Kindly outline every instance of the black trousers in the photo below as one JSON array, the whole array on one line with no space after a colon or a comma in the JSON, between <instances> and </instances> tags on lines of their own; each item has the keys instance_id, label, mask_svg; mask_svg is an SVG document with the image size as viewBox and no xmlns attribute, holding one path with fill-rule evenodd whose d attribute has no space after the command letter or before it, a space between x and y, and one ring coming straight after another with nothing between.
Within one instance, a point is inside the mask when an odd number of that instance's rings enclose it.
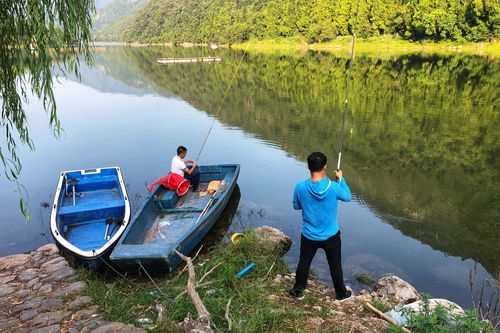
<instances>
[{"instance_id":1,"label":"black trousers","mask_svg":"<svg viewBox=\"0 0 500 333\"><path fill-rule=\"evenodd\" d=\"M308 239L302 235L301 237L300 252L300 257L296 272L296 281L294 287L295 290L302 290L306 288L311 263L316 253L319 248L323 249L325 252L329 267L334 288L337 295L344 296L347 291L343 279L343 273L341 263L341 243L340 232L323 241L316 241Z\"/></svg>"},{"instance_id":2,"label":"black trousers","mask_svg":"<svg viewBox=\"0 0 500 333\"><path fill-rule=\"evenodd\" d=\"M184 178L190 181L190 183L193 187L193 191L196 191L198 188L200 180L200 173L199 168L197 168L190 174L189 175L186 171L184 174ZM188 165L187 167L188 169L192 169L192 165Z\"/></svg>"}]
</instances>

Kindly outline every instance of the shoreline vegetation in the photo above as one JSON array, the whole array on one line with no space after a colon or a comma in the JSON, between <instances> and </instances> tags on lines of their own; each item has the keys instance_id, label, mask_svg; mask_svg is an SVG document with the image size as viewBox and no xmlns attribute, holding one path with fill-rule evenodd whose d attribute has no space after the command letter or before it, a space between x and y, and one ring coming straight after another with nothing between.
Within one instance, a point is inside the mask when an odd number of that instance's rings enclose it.
<instances>
[{"instance_id":1,"label":"shoreline vegetation","mask_svg":"<svg viewBox=\"0 0 500 333\"><path fill-rule=\"evenodd\" d=\"M407 282L393 275L385 275L376 282L367 280L368 287L344 301L336 301L334 291L311 277L303 299L291 298L287 292L293 285L295 278L282 256L290 248L291 240L279 230L269 227L260 227L253 231L247 230L237 243L204 243L192 257L184 260L191 263L189 269L181 267L167 276L132 275L119 277L109 271L99 274L84 268L70 268L71 258L64 260L55 244L47 244L29 253L0 257L0 279L3 284L0 288L0 330L41 332L78 331L95 333L110 332L136 333L155 332L292 332L339 333L348 332L371 333L478 333L495 332L490 322L482 319L498 318L496 312L478 313L474 310L464 311L450 301L433 299L419 293ZM407 304L400 310L396 308L399 318L405 318L407 329L401 326L386 314L396 303ZM206 323L202 330L190 330L192 323ZM244 274L237 273L250 264L255 265Z\"/></svg>"},{"instance_id":2,"label":"shoreline vegetation","mask_svg":"<svg viewBox=\"0 0 500 333\"><path fill-rule=\"evenodd\" d=\"M192 257L196 278L189 278L209 314L208 318L216 332L364 332L368 333L409 332L401 326L388 323L381 313L393 308L397 300L408 304L398 295L409 294L416 295L417 299L421 297L412 286L396 277L392 281L400 281L399 288L407 288L389 299L381 295L389 290L398 290L398 283L390 283L386 291L377 290L377 292L364 290L343 302L336 301L333 289L311 278L303 300L298 300L290 297L286 291L293 286L294 276L281 255L288 246L279 246L279 242L263 241L255 232L247 231L244 238L236 244L222 243L200 253L201 248ZM79 269L80 276L87 284L87 293L95 300L106 319L139 326L151 332L184 332L183 324L202 318L199 310L186 287L188 283L188 272L182 267L167 277L154 277L154 283L145 276L136 276L125 279L112 276L108 280L87 270ZM466 332L493 332L491 325L479 319L474 310L465 311L456 316L454 307L439 306L429 309L429 299L424 294L421 305L427 308L427 314L409 313L412 333L464 332L463 327L470 328ZM235 274L251 263L255 263L255 267L239 279ZM437 330L447 326L450 319L457 325L449 331Z\"/></svg>"},{"instance_id":3,"label":"shoreline vegetation","mask_svg":"<svg viewBox=\"0 0 500 333\"><path fill-rule=\"evenodd\" d=\"M496 58L500 55L500 41L496 40L489 42L471 42L461 43L449 41L442 41L438 42L430 41L421 41L415 42L399 38L396 36L381 36L383 37L356 38L355 53L377 56L390 55L400 55L412 53L440 54L461 53L477 55ZM193 47L229 48L239 50L267 53L283 53L313 51L321 51L342 54L349 54L351 48L352 36L339 37L329 42L319 43L309 43L296 39L289 38L260 40L250 40L246 42L231 44L192 43L188 42L173 44L175 43L138 43L94 41L94 48L106 46L129 46L138 47L149 46L182 47L186 48Z\"/></svg>"}]
</instances>

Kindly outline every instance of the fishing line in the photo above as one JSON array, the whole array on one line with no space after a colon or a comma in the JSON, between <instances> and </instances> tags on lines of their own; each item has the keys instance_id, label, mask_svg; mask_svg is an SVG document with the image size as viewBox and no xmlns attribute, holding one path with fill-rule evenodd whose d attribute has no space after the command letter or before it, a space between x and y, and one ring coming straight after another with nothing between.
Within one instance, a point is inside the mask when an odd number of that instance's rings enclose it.
<instances>
[{"instance_id":1,"label":"fishing line","mask_svg":"<svg viewBox=\"0 0 500 333\"><path fill-rule=\"evenodd\" d=\"M342 124L341 131L339 151L338 157L337 170L340 170L342 153L344 137L344 130L347 110L348 104L348 99L350 87L350 83L352 74L352 65L354 58L354 51L356 36L356 31L358 19L359 8L359 4L360 0L358 0L356 10L355 25L354 23L353 36L349 65L349 71L346 80L346 94L344 102L344 107Z\"/></svg>"},{"instance_id":2,"label":"fishing line","mask_svg":"<svg viewBox=\"0 0 500 333\"><path fill-rule=\"evenodd\" d=\"M232 77L227 89L224 94L215 116L213 116L213 120L211 125L204 140L200 150L197 156L196 161L199 161L199 159L214 125L217 118L217 116L220 112L227 96L230 89L238 72L245 55L247 52L250 43L250 39L249 39L246 46L245 50L242 55L235 71Z\"/></svg>"}]
</instances>

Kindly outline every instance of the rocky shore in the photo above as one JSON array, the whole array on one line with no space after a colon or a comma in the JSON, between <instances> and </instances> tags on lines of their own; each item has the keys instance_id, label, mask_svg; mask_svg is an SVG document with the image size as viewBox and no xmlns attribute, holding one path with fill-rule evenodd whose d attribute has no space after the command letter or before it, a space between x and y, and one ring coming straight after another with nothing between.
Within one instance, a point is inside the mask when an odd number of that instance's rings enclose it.
<instances>
[{"instance_id":1,"label":"rocky shore","mask_svg":"<svg viewBox=\"0 0 500 333\"><path fill-rule=\"evenodd\" d=\"M390 326L398 328L397 332L410 332L397 324L406 324L405 313L400 311L405 306L418 313L424 303L431 310L439 305L450 310L446 313L446 325L458 325L452 319L464 315L464 311L457 305L447 300L423 298L413 286L394 275L383 276L368 290L363 290L344 301L337 301L333 290L311 277L303 299L292 298L287 294L296 279L280 256L289 249L292 240L279 230L269 227L262 227L245 235L237 244L222 244L212 251L197 258L193 257L193 268L199 278L192 277L192 283L211 316L211 322L221 333L229 329L232 321L234 332L268 332L281 331L387 333ZM196 332L183 324L187 318L196 318L190 299L185 292L187 277L180 272L170 277L156 277L155 289L148 280L138 281L133 285L121 280L109 285L94 275L78 274L59 253L55 245L49 244L27 254L19 254L0 258L0 332L33 332L37 333L80 332L102 333L111 332ZM250 258L256 264L254 269L243 278L237 279L233 275L248 264ZM476 325L478 332L493 332ZM140 328L122 322L130 323L144 327Z\"/></svg>"},{"instance_id":2,"label":"rocky shore","mask_svg":"<svg viewBox=\"0 0 500 333\"><path fill-rule=\"evenodd\" d=\"M85 294L86 284L80 280L76 272L60 254L55 244L49 244L27 254L18 254L0 258L0 332L31 332L35 333L84 332L100 333L111 332L146 332L142 329L120 323L107 321L99 314L98 308L91 297Z\"/></svg>"}]
</instances>

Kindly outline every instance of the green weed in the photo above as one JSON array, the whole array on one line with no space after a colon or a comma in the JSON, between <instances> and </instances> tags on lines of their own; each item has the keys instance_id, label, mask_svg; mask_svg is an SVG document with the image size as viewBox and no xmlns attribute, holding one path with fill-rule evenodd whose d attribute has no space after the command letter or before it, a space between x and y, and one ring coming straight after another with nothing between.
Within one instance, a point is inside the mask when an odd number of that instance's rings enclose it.
<instances>
[{"instance_id":1,"label":"green weed","mask_svg":"<svg viewBox=\"0 0 500 333\"><path fill-rule=\"evenodd\" d=\"M208 285L196 288L208 310L212 315L212 320L218 331L227 331L227 323L224 318L226 303L232 298L229 315L233 323L233 332L274 332L305 331L307 311L303 306L297 307L289 306L285 302L269 295L284 296L286 292L281 285L272 283L272 279L278 274L285 274L289 272L286 262L276 254L277 249L267 248L257 241L256 236L251 233L236 245L226 244L217 246L213 252L199 257L195 262L197 280L214 267L220 265L202 281ZM161 294L148 280L137 278L131 283L123 279L117 279L111 287L107 285L105 279L82 269L80 273L88 285L88 293L94 298L107 319L129 323L139 326L137 319L142 318L149 318L152 324L142 326L152 332L179 332L180 328L178 324L189 312L196 318L196 311L188 295L184 293L187 282L187 272L178 277L179 269L166 278L155 279L161 290ZM257 266L241 278L235 278L235 274L253 261ZM163 321L157 322L156 304L162 304L165 308ZM312 304L317 300L309 294L307 302Z\"/></svg>"},{"instance_id":2,"label":"green weed","mask_svg":"<svg viewBox=\"0 0 500 333\"><path fill-rule=\"evenodd\" d=\"M438 305L433 309L431 309L428 295L424 295L422 301L419 311L407 308L403 308L402 312L408 319L407 327L414 333L477 333L494 332L493 327L487 323L479 320L476 313L473 310L465 312L465 315L457 315L452 313L453 308ZM391 325L387 331L391 333L397 333L402 332L401 327Z\"/></svg>"},{"instance_id":3,"label":"green weed","mask_svg":"<svg viewBox=\"0 0 500 333\"><path fill-rule=\"evenodd\" d=\"M358 272L360 273L354 273L353 276L359 283L370 286L374 284L375 284L375 280L373 278L370 274L366 273Z\"/></svg>"}]
</instances>

